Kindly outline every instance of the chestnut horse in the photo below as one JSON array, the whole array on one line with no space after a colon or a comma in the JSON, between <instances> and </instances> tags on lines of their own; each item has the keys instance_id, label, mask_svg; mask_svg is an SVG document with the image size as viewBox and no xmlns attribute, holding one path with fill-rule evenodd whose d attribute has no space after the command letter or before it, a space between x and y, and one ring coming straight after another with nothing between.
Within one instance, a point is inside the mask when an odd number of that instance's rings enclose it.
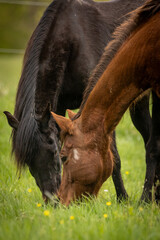
<instances>
[{"instance_id":1,"label":"chestnut horse","mask_svg":"<svg viewBox=\"0 0 160 240\"><path fill-rule=\"evenodd\" d=\"M157 201L160 200L160 185L157 185L157 180L160 180L160 149L159 145L160 137L160 99L156 96L160 96L160 73L159 69L160 65L160 0L149 0L144 5L133 12L131 17L118 28L115 34L116 38L108 44L105 50L106 59L109 59L109 64L90 94L83 109L79 118L75 120L71 120L75 115L70 111L68 112L70 119L67 119L52 112L54 118L61 129L64 143L61 153L62 156L66 157L63 168L63 176L59 191L59 198L62 203L69 205L71 201L79 198L84 194L97 195L100 188L106 179L112 174L113 168L113 157L111 149L112 137L113 131L119 122L121 118L127 109L134 100L148 89L152 89L153 93L153 115L154 123L152 129L152 136L153 142L151 150L151 160L148 178L146 178L146 184L148 192L146 192L148 200L152 200L152 187L155 186L155 197ZM96 67L99 68L102 62Z\"/></svg>"},{"instance_id":2,"label":"chestnut horse","mask_svg":"<svg viewBox=\"0 0 160 240\"><path fill-rule=\"evenodd\" d=\"M47 107L49 102L52 110L59 114L65 115L66 108L74 109L79 107L81 103L83 92L87 84L89 76L99 60L107 43L111 40L111 35L117 25L119 25L126 17L126 13L134 9L142 4L143 0L119 0L108 2L95 2L91 0L74 0L70 1L62 0L54 0L46 10L34 32L30 40L25 54L21 78L18 87L14 116L5 111L9 124L13 128L12 137L12 144L17 164L19 169L26 165L28 166L45 199L52 194L56 192L60 184L61 176L61 164L59 154L59 130L57 126L54 122ZM127 196L120 174L120 167L119 167L114 179L118 195ZM120 160L117 150L115 152L120 166ZM145 134L141 133L145 139Z\"/></svg>"}]
</instances>

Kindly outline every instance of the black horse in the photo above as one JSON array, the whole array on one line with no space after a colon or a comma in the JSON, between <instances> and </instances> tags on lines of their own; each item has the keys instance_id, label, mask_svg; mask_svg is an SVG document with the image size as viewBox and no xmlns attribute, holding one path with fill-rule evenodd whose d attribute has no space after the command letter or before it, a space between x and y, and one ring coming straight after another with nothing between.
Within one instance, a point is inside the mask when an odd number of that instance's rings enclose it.
<instances>
[{"instance_id":1,"label":"black horse","mask_svg":"<svg viewBox=\"0 0 160 240\"><path fill-rule=\"evenodd\" d=\"M13 128L12 137L12 149L19 169L27 164L41 191L45 200L51 194L55 194L60 184L61 164L59 153L59 130L50 114L50 109L58 114L64 115L67 108L74 109L79 107L81 103L84 89L85 89L90 74L98 62L106 45L111 39L111 35L114 30L127 16L126 14L142 4L144 0L118 0L107 2L95 2L91 0L54 0L46 10L38 25L32 35L25 53L22 73L18 87L14 116L5 111L9 124ZM113 179L116 189L118 197L127 197L120 174L120 159L115 145L114 150L116 165L113 175ZM139 119L139 106L143 105L143 113L146 117L147 127L143 130L144 125L140 130L146 143L148 138L148 99L146 99L137 104L136 113ZM132 111L135 117L134 111Z\"/></svg>"}]
</instances>

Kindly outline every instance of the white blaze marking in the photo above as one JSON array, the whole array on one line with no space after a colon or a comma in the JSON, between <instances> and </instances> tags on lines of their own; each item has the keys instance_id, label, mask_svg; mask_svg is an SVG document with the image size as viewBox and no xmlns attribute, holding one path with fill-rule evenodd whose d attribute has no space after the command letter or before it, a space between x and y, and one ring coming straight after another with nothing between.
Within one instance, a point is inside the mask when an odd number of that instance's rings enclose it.
<instances>
[{"instance_id":1,"label":"white blaze marking","mask_svg":"<svg viewBox=\"0 0 160 240\"><path fill-rule=\"evenodd\" d=\"M73 149L74 158L75 160L79 160L79 154L77 150L78 149Z\"/></svg>"}]
</instances>

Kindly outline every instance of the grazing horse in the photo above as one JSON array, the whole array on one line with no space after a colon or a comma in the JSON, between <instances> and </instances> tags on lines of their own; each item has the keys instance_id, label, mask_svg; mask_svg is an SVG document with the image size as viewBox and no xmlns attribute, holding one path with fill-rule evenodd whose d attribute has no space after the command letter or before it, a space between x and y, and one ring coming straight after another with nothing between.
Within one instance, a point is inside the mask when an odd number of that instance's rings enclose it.
<instances>
[{"instance_id":1,"label":"grazing horse","mask_svg":"<svg viewBox=\"0 0 160 240\"><path fill-rule=\"evenodd\" d=\"M74 0L70 1L62 0L54 0L46 10L31 38L25 53L22 73L18 87L14 116L6 111L5 113L8 119L9 124L13 128L12 137L12 149L19 169L24 166L27 165L43 195L44 199L56 192L60 184L61 165L59 154L59 130L50 114L49 106L51 105L51 110L59 114L65 115L66 108L74 109L79 107L82 100L83 92L87 84L89 76L99 60L107 43L111 40L111 35L117 25L119 25L126 17L126 13L134 9L142 4L143 0L119 0L108 2L95 2L91 0ZM116 185L120 195L127 196L119 171L117 171L118 176ZM115 153L119 159L116 148Z\"/></svg>"},{"instance_id":2,"label":"grazing horse","mask_svg":"<svg viewBox=\"0 0 160 240\"><path fill-rule=\"evenodd\" d=\"M152 187L155 187L155 199L160 201L160 144L160 129L159 125L160 121L160 73L159 69L160 65L160 0L148 0L144 5L133 12L131 17L126 21L116 30L114 39L106 47L105 52L97 68L96 72L104 65L103 61L109 61L108 65L90 94L81 112L80 117L75 120L70 120L74 117L74 113L68 110L69 119L54 113L52 114L57 123L62 130L62 137L64 144L61 153L62 156L66 158L63 167L63 176L59 191L59 197L62 203L69 205L71 201L79 198L84 194L97 195L100 188L106 179L112 174L113 168L113 157L111 148L113 131L127 109L134 100L149 89L153 90L153 120L150 145L150 154L151 160L146 173L147 176L145 184L146 192L148 200L152 200Z\"/></svg>"}]
</instances>

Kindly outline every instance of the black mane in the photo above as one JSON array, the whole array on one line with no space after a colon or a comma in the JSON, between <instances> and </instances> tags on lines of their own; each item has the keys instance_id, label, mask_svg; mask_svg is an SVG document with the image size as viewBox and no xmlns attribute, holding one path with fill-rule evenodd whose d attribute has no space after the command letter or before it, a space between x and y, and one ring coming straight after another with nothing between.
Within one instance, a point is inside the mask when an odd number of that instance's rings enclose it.
<instances>
[{"instance_id":1,"label":"black mane","mask_svg":"<svg viewBox=\"0 0 160 240\"><path fill-rule=\"evenodd\" d=\"M17 163L17 167L20 168L27 164L31 162L39 148L38 142L42 139L39 139L39 131L36 122L34 118L35 105L34 103L35 97L36 81L39 68L39 61L41 53L43 49L43 45L45 44L48 33L52 25L58 9L60 7L65 5L63 0L54 0L49 6L46 10L37 27L33 33L26 50L24 58L22 73L19 83L17 92L15 110L14 115L17 119L19 121L19 125L18 130L13 130L12 135L12 153L15 153L15 159Z\"/></svg>"}]
</instances>

